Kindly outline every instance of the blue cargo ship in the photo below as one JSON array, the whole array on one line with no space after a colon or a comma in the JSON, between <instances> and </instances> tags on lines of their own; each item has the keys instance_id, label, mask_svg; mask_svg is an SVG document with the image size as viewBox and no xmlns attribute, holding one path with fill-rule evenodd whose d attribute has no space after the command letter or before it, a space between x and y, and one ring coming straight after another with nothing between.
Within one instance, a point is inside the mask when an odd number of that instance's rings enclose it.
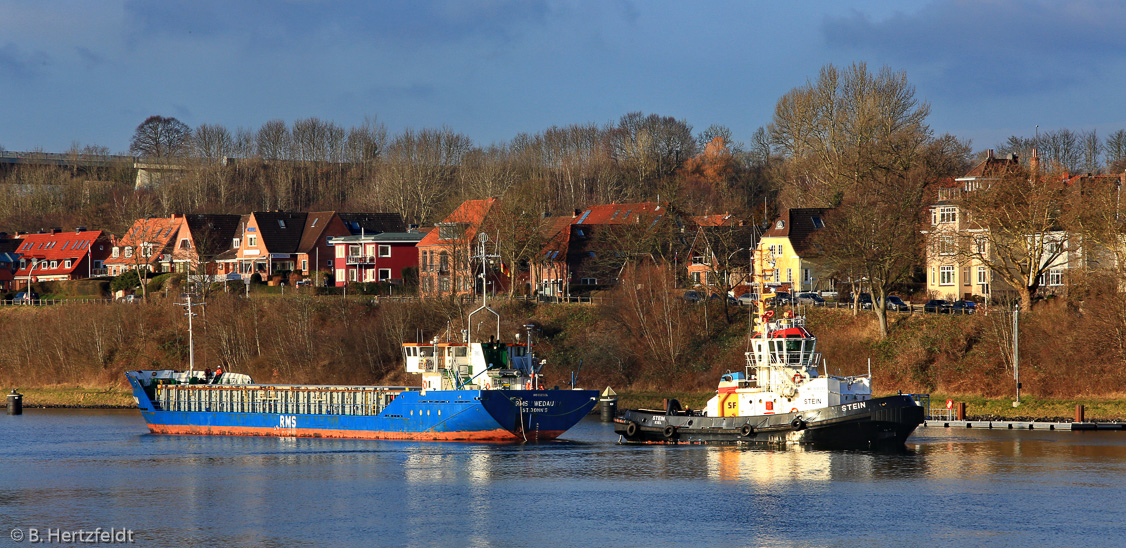
<instances>
[{"instance_id":1,"label":"blue cargo ship","mask_svg":"<svg viewBox=\"0 0 1126 548\"><path fill-rule=\"evenodd\" d=\"M402 351L407 372L421 374L422 387L255 384L248 375L228 372L215 374L196 371L191 357L189 371L147 370L126 372L136 401L151 432L158 434L237 435L377 439L505 441L548 441L561 435L588 414L597 402L598 391L542 387L539 373L545 362L536 360L531 347L531 325L525 343L508 344L500 342L500 316L487 305L487 295L482 290L482 305L469 314L461 342L404 343ZM489 341L473 342L474 314L489 313L496 319L496 331ZM189 297L189 344L191 348L191 301ZM487 262L482 238L480 263Z\"/></svg>"}]
</instances>

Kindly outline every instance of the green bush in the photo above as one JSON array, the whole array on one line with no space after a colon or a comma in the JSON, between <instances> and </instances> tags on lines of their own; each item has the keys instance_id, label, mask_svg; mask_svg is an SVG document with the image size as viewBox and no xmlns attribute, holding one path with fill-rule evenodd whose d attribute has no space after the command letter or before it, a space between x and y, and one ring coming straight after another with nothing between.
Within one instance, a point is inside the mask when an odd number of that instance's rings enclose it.
<instances>
[{"instance_id":1,"label":"green bush","mask_svg":"<svg viewBox=\"0 0 1126 548\"><path fill-rule=\"evenodd\" d=\"M137 270L128 270L113 279L110 286L112 291L126 291L134 289L140 286L140 281Z\"/></svg>"}]
</instances>

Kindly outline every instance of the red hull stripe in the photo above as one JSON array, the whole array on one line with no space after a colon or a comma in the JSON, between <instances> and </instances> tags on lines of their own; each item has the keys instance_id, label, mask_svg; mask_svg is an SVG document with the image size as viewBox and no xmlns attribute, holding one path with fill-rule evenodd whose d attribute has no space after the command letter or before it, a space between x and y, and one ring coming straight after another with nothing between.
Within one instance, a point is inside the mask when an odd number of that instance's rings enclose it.
<instances>
[{"instance_id":1,"label":"red hull stripe","mask_svg":"<svg viewBox=\"0 0 1126 548\"><path fill-rule=\"evenodd\" d=\"M524 441L524 436L501 429L471 432L394 432L327 429L288 429L268 427L247 427L192 425L171 425L149 424L149 430L155 434L186 435L223 435L355 439L447 441ZM564 431L533 431L528 433L528 440L544 441L554 439L561 435Z\"/></svg>"}]
</instances>

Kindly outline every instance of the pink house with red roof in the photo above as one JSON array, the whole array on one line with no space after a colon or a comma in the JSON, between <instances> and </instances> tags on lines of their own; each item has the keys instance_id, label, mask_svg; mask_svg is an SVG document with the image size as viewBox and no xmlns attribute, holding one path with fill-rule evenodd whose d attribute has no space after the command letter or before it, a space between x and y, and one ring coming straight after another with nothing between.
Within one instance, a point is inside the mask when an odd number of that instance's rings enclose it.
<instances>
[{"instance_id":1,"label":"pink house with red roof","mask_svg":"<svg viewBox=\"0 0 1126 548\"><path fill-rule=\"evenodd\" d=\"M56 281L82 279L104 274L104 262L110 253L110 243L101 231L88 231L81 228L67 233L57 229L41 233L23 235L14 253L18 255L19 263L13 277L13 289L26 288L29 284L45 281Z\"/></svg>"}]
</instances>

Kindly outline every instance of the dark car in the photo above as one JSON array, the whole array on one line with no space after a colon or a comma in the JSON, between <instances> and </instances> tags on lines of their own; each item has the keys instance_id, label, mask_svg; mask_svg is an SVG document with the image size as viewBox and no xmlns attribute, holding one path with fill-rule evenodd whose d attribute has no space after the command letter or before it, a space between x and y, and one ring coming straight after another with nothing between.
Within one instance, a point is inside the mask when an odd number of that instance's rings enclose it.
<instances>
[{"instance_id":1,"label":"dark car","mask_svg":"<svg viewBox=\"0 0 1126 548\"><path fill-rule=\"evenodd\" d=\"M900 297L893 295L886 296L885 306L887 310L898 311L902 312L911 311L910 305L902 300Z\"/></svg>"},{"instance_id":2,"label":"dark car","mask_svg":"<svg viewBox=\"0 0 1126 548\"><path fill-rule=\"evenodd\" d=\"M682 297L686 302L695 303L699 302L704 298L700 292L692 290L689 290L684 293Z\"/></svg>"},{"instance_id":3,"label":"dark car","mask_svg":"<svg viewBox=\"0 0 1126 548\"><path fill-rule=\"evenodd\" d=\"M945 300L937 299L933 299L925 303L923 308L924 312L943 313L949 313L951 308L951 304Z\"/></svg>"},{"instance_id":4,"label":"dark car","mask_svg":"<svg viewBox=\"0 0 1126 548\"><path fill-rule=\"evenodd\" d=\"M857 302L857 306L862 309L873 309L873 301L871 295L868 293L861 293L858 298Z\"/></svg>"},{"instance_id":5,"label":"dark car","mask_svg":"<svg viewBox=\"0 0 1126 548\"><path fill-rule=\"evenodd\" d=\"M39 296L33 291L24 291L17 293L14 297L14 302L17 304L25 304L39 299Z\"/></svg>"},{"instance_id":6,"label":"dark car","mask_svg":"<svg viewBox=\"0 0 1126 548\"><path fill-rule=\"evenodd\" d=\"M958 300L951 304L950 307L949 312L953 314L973 314L976 310L976 302L965 300Z\"/></svg>"},{"instance_id":7,"label":"dark car","mask_svg":"<svg viewBox=\"0 0 1126 548\"><path fill-rule=\"evenodd\" d=\"M816 306L823 306L827 302L819 294L811 292L804 292L802 293L798 293L795 298L797 303Z\"/></svg>"},{"instance_id":8,"label":"dark car","mask_svg":"<svg viewBox=\"0 0 1126 548\"><path fill-rule=\"evenodd\" d=\"M718 294L714 293L707 298L711 301L719 301L724 298ZM729 305L736 305L739 303L734 297L729 296L725 297Z\"/></svg>"},{"instance_id":9,"label":"dark car","mask_svg":"<svg viewBox=\"0 0 1126 548\"><path fill-rule=\"evenodd\" d=\"M790 293L786 292L777 292L773 298L772 303L777 306L786 305L793 305L793 298Z\"/></svg>"}]
</instances>

